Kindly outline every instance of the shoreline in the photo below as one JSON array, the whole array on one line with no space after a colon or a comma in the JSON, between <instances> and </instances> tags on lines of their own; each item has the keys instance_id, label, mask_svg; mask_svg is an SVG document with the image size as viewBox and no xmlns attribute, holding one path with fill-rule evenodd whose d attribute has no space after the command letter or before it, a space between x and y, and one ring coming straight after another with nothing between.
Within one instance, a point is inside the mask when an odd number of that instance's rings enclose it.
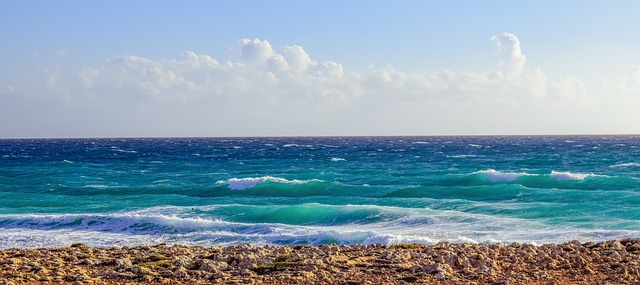
<instances>
[{"instance_id":1,"label":"shoreline","mask_svg":"<svg viewBox=\"0 0 640 285\"><path fill-rule=\"evenodd\" d=\"M508 244L457 244L442 242L433 245L415 244L383 245L378 244L341 246L335 245L305 246L256 246L248 245L207 247L162 244L150 246L94 248L79 244L61 248L20 249L16 248L0 250L0 284L57 284L62 283L85 284L212 284L395 284L640 284L640 238L582 243L575 241L558 244L533 245L516 243Z\"/></svg>"}]
</instances>

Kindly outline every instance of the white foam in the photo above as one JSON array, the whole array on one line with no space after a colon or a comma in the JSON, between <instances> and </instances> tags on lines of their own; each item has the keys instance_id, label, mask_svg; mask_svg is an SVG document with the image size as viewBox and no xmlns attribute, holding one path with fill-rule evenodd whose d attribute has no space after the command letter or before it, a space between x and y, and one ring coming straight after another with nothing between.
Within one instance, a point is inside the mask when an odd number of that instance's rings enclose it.
<instances>
[{"instance_id":1,"label":"white foam","mask_svg":"<svg viewBox=\"0 0 640 285\"><path fill-rule=\"evenodd\" d=\"M111 149L114 151L128 153L137 153L137 151L133 150L128 150L120 149L119 147L115 146L111 146Z\"/></svg>"},{"instance_id":2,"label":"white foam","mask_svg":"<svg viewBox=\"0 0 640 285\"><path fill-rule=\"evenodd\" d=\"M583 180L587 177L594 176L594 174L573 173L569 172L563 172L551 171L553 172L549 175L553 178L559 181L574 180Z\"/></svg>"},{"instance_id":3,"label":"white foam","mask_svg":"<svg viewBox=\"0 0 640 285\"><path fill-rule=\"evenodd\" d=\"M488 179L492 182L512 182L516 180L525 175L530 175L526 173L507 172L503 172L492 169L487 169L489 170L484 170L473 173L476 174L482 174L486 175Z\"/></svg>"},{"instance_id":4,"label":"white foam","mask_svg":"<svg viewBox=\"0 0 640 285\"><path fill-rule=\"evenodd\" d=\"M101 189L112 188L112 187L108 185L96 184L89 184L82 187L86 188L90 188Z\"/></svg>"},{"instance_id":5,"label":"white foam","mask_svg":"<svg viewBox=\"0 0 640 285\"><path fill-rule=\"evenodd\" d=\"M315 146L311 145L307 145L291 144L286 144L282 146L285 147L299 147L312 148Z\"/></svg>"},{"instance_id":6,"label":"white foam","mask_svg":"<svg viewBox=\"0 0 640 285\"><path fill-rule=\"evenodd\" d=\"M455 155L449 156L447 157L454 158L466 158L477 157L477 155L467 154L463 154L461 155Z\"/></svg>"},{"instance_id":7,"label":"white foam","mask_svg":"<svg viewBox=\"0 0 640 285\"><path fill-rule=\"evenodd\" d=\"M189 207L155 207L132 212L97 214L46 214L0 215L0 219L13 221L5 225L0 233L0 248L24 247L23 248L68 246L77 242L99 247L148 245L160 243L208 246L215 245L236 245L246 243L254 245L275 244L308 244L317 245L330 243L347 244L361 243L365 244L380 243L384 244L415 243L432 244L440 241L482 243L509 243L513 242L536 243L566 242L571 240L594 241L639 236L640 230L602 230L600 226L593 229L577 228L570 225L551 225L542 220L536 220L502 217L448 210L436 210L416 208L410 209L389 206L357 205L327 206L332 207L345 207L352 210L377 209L391 218L375 223L353 223L331 226L290 225L278 223L250 223L228 222L198 216L219 206L198 206L198 212Z\"/></svg>"},{"instance_id":8,"label":"white foam","mask_svg":"<svg viewBox=\"0 0 640 285\"><path fill-rule=\"evenodd\" d=\"M610 168L627 167L636 167L640 166L640 163L621 163L623 164L618 164L609 166Z\"/></svg>"},{"instance_id":9,"label":"white foam","mask_svg":"<svg viewBox=\"0 0 640 285\"><path fill-rule=\"evenodd\" d=\"M331 158L332 163L333 162L342 161L346 161L346 159L342 158L335 157Z\"/></svg>"},{"instance_id":10,"label":"white foam","mask_svg":"<svg viewBox=\"0 0 640 285\"><path fill-rule=\"evenodd\" d=\"M303 184L311 182L322 182L322 180L315 179L309 180L298 180L296 179L292 180L288 180L283 178L268 176L262 176L264 177L246 178L232 178L225 181L218 181L218 183L227 184L229 189L236 190L243 190L247 189L252 188L258 185L266 182L270 182L288 184Z\"/></svg>"}]
</instances>

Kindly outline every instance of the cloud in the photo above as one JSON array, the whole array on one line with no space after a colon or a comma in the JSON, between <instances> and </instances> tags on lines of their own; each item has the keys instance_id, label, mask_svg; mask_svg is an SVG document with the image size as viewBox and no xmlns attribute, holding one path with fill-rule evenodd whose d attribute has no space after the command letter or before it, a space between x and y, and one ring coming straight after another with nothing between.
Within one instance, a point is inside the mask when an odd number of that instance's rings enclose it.
<instances>
[{"instance_id":1,"label":"cloud","mask_svg":"<svg viewBox=\"0 0 640 285\"><path fill-rule=\"evenodd\" d=\"M67 56L67 52L64 50L62 49L58 49L60 50L53 51L48 53L49 55L59 57L65 57Z\"/></svg>"},{"instance_id":2,"label":"cloud","mask_svg":"<svg viewBox=\"0 0 640 285\"><path fill-rule=\"evenodd\" d=\"M317 65L317 63L311 59L310 55L304 51L303 47L295 45L293 46L285 46L283 49L282 54L284 58L287 62L289 67L292 72L297 74L304 73L308 68L312 66Z\"/></svg>"},{"instance_id":3,"label":"cloud","mask_svg":"<svg viewBox=\"0 0 640 285\"><path fill-rule=\"evenodd\" d=\"M4 86L0 87L0 97L6 96L6 97L15 95L16 93L17 95L17 91L14 86L10 85L6 85L8 86Z\"/></svg>"},{"instance_id":4,"label":"cloud","mask_svg":"<svg viewBox=\"0 0 640 285\"><path fill-rule=\"evenodd\" d=\"M492 39L497 45L500 50L501 54L501 59L500 64L502 68L501 74L506 77L511 77L516 76L521 74L524 68L526 57L522 54L520 46L520 42L516 36L512 34L508 33L501 33L503 34L493 36Z\"/></svg>"},{"instance_id":5,"label":"cloud","mask_svg":"<svg viewBox=\"0 0 640 285\"><path fill-rule=\"evenodd\" d=\"M113 135L347 135L370 134L450 134L477 133L481 134L562 133L579 133L591 130L585 124L587 116L595 124L601 120L615 121L621 126L640 105L640 68L634 66L626 76L589 81L570 75L552 78L539 69L526 66L519 39L514 34L502 33L491 38L500 54L500 69L465 73L449 70L413 73L400 70L391 65L351 71L336 61L315 59L300 45L272 46L269 41L261 39L244 39L239 41L239 58L221 59L215 56L188 51L172 59L152 59L137 55L122 55L106 60L100 65L90 66L74 71L57 66L41 70L42 90L30 89L33 94L59 94L64 100L36 109L58 110L61 124L73 124L80 131L76 117L88 113L95 118L95 126L85 128L82 132L89 133L95 130L112 130ZM22 92L29 88L11 85ZM0 95L13 93L4 88ZM35 99L28 104L38 104Z\"/></svg>"},{"instance_id":6,"label":"cloud","mask_svg":"<svg viewBox=\"0 0 640 285\"><path fill-rule=\"evenodd\" d=\"M226 102L248 100L265 100L270 102L305 99L313 100L314 104L322 102L349 102L366 98L372 100L386 100L382 98L419 101L448 100L452 97L495 96L514 92L523 93L524 88L545 94L544 79L540 71L524 72L524 57L520 52L518 39L507 33L494 37L499 49L509 51L502 60L503 68L496 72L474 73L461 73L445 70L429 73L411 74L398 70L391 65L362 71L346 71L342 65L333 61L316 62L301 46L293 45L275 49L267 40L255 39L244 39L240 41L241 56L239 61L228 60L223 63L211 56L188 52L176 59L156 61L138 56L118 56L108 60L103 67L87 67L76 75L88 93L99 90L131 94L136 97L146 95L170 100L178 98L185 100L215 100Z\"/></svg>"}]
</instances>

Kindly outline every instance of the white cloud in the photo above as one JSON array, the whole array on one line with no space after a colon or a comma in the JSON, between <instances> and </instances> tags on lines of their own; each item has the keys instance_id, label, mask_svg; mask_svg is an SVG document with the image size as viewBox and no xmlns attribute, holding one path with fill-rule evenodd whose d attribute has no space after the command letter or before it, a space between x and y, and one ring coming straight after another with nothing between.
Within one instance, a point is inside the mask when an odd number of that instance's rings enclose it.
<instances>
[{"instance_id":1,"label":"white cloud","mask_svg":"<svg viewBox=\"0 0 640 285\"><path fill-rule=\"evenodd\" d=\"M45 69L40 71L39 74L41 77L45 85L52 88L56 85L58 77L58 73L60 69L59 65L54 67L55 68L49 69Z\"/></svg>"},{"instance_id":2,"label":"white cloud","mask_svg":"<svg viewBox=\"0 0 640 285\"><path fill-rule=\"evenodd\" d=\"M49 53L50 55L58 57L65 57L67 56L67 52L65 50L61 49L54 51Z\"/></svg>"},{"instance_id":3,"label":"white cloud","mask_svg":"<svg viewBox=\"0 0 640 285\"><path fill-rule=\"evenodd\" d=\"M629 92L633 92L637 94L635 95L640 95L640 81L640 66L633 66L627 75L623 77L618 79L617 81L618 88L624 91Z\"/></svg>"},{"instance_id":4,"label":"white cloud","mask_svg":"<svg viewBox=\"0 0 640 285\"><path fill-rule=\"evenodd\" d=\"M118 113L118 124L134 135L341 135L374 134L547 133L601 132L585 127L585 115L595 122L606 119L622 125L640 105L640 67L632 68L627 76L588 81L572 76L550 78L540 69L526 67L518 38L514 34L504 33L491 37L501 54L499 70L463 73L449 70L415 73L399 70L390 65L362 70L346 70L339 62L314 60L303 47L294 45L275 48L265 39L245 39L240 41L241 56L236 59L225 60L189 51L174 59L155 60L135 55L116 56L99 66L89 66L70 75L57 66L40 72L47 93L58 93L81 109L102 120L95 120L102 125L91 129L113 129L116 136L118 128L108 121ZM5 87L1 94L10 94ZM75 121L69 117L63 122Z\"/></svg>"},{"instance_id":5,"label":"white cloud","mask_svg":"<svg viewBox=\"0 0 640 285\"><path fill-rule=\"evenodd\" d=\"M14 86L10 85L6 85L8 86L2 86L0 89L0 97L7 96L5 97L12 96L18 93Z\"/></svg>"},{"instance_id":6,"label":"white cloud","mask_svg":"<svg viewBox=\"0 0 640 285\"><path fill-rule=\"evenodd\" d=\"M293 45L295 46L285 46L283 49L282 54L284 58L287 62L292 72L297 73L302 73L306 71L310 67L317 64L316 62L312 60L309 54L307 54L301 46Z\"/></svg>"},{"instance_id":7,"label":"white cloud","mask_svg":"<svg viewBox=\"0 0 640 285\"><path fill-rule=\"evenodd\" d=\"M502 69L501 74L506 77L511 77L519 75L523 70L525 63L526 57L522 54L520 46L520 42L516 36L512 34L508 33L502 33L502 34L493 36L492 39L497 45L501 52L501 62L500 62Z\"/></svg>"}]
</instances>

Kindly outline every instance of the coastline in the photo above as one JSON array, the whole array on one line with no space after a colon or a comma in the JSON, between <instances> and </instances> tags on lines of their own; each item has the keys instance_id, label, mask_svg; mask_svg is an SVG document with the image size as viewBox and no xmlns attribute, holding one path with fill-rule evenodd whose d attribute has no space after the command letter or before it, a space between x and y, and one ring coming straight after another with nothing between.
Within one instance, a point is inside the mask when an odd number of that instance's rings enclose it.
<instances>
[{"instance_id":1,"label":"coastline","mask_svg":"<svg viewBox=\"0 0 640 285\"><path fill-rule=\"evenodd\" d=\"M332 245L310 246L253 246L249 245L204 247L198 246L167 245L103 248L91 248L79 243L66 248L8 249L0 250L0 284L47 284L62 283L85 284L198 284L206 283L239 284L638 284L640 280L640 238L581 243L576 241L536 246L528 244L455 244L443 242L434 245L414 244L386 245L358 245L344 246Z\"/></svg>"}]
</instances>

